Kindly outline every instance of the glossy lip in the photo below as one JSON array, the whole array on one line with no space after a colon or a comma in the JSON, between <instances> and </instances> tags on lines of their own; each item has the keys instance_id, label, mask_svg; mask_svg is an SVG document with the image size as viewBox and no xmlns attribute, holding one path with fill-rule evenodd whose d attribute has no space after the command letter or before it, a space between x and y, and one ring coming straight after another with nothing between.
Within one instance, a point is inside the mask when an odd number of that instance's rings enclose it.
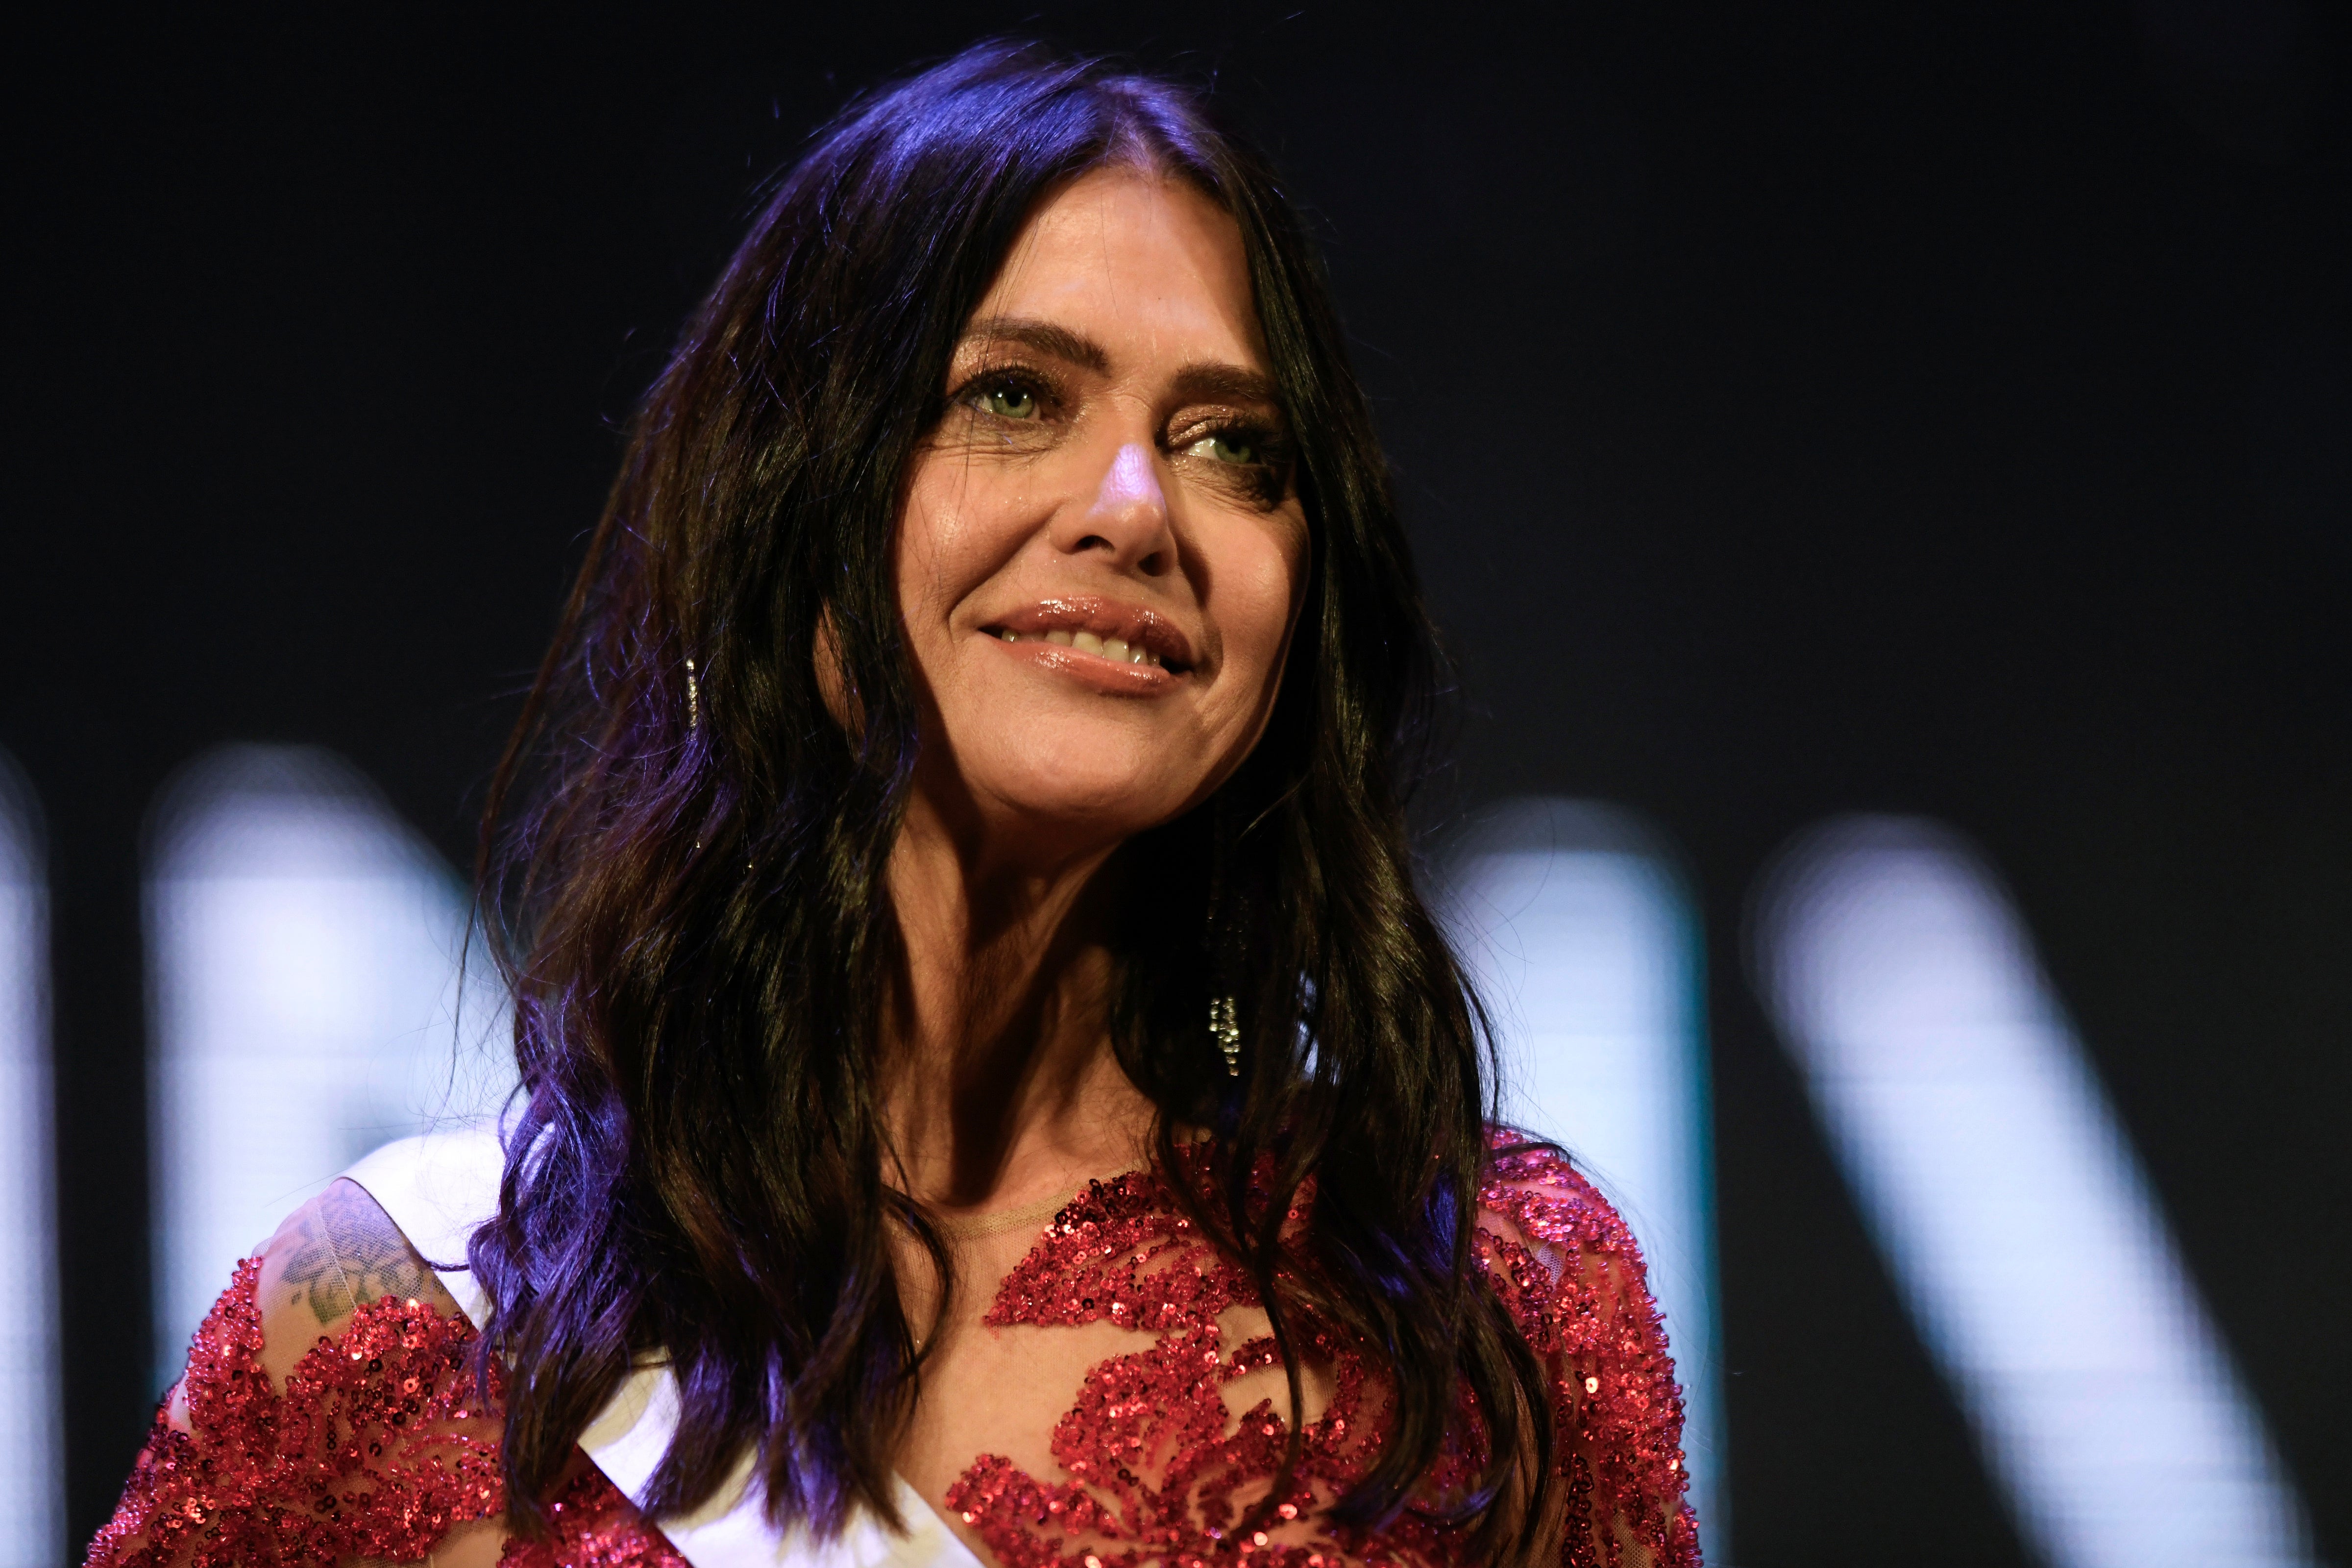
<instances>
[{"instance_id":1,"label":"glossy lip","mask_svg":"<svg viewBox=\"0 0 2352 1568\"><path fill-rule=\"evenodd\" d=\"M1111 695L1152 696L1167 692L1195 670L1198 661L1188 637L1163 616L1141 606L1100 595L1075 595L1045 598L989 622L982 630L1004 653L1081 679L1084 684ZM1159 666L1131 664L1042 640L1044 633L1054 631L1083 632L1141 646L1161 660ZM1002 632L1016 632L1024 639L1018 643L1004 643Z\"/></svg>"}]
</instances>

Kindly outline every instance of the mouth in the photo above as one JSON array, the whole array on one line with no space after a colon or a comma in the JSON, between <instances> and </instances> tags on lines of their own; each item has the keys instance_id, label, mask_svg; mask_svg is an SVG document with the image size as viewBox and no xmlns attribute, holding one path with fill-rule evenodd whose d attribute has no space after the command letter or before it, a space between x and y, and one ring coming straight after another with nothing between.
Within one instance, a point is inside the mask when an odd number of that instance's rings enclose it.
<instances>
[{"instance_id":1,"label":"mouth","mask_svg":"<svg viewBox=\"0 0 2352 1568\"><path fill-rule=\"evenodd\" d=\"M1073 595L1041 600L983 627L985 634L1011 645L1031 644L1061 648L1113 665L1180 676L1189 673L1197 662L1188 638L1163 616L1142 607L1093 595Z\"/></svg>"}]
</instances>

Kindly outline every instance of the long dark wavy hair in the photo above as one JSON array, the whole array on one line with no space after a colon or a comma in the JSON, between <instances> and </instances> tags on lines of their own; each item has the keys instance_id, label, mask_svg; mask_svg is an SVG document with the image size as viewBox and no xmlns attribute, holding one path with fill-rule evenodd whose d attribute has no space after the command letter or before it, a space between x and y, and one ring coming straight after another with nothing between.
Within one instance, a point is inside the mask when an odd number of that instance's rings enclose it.
<instances>
[{"instance_id":1,"label":"long dark wavy hair","mask_svg":"<svg viewBox=\"0 0 2352 1568\"><path fill-rule=\"evenodd\" d=\"M947 1277L948 1253L922 1208L893 1185L876 1066L898 932L884 879L919 746L916 695L889 563L910 459L940 416L951 351L1025 218L1073 175L1124 161L1192 182L1237 220L1311 531L1313 569L1284 685L1261 743L1209 803L1123 847L1127 870L1153 896L1125 900L1110 1028L1120 1064L1158 1109L1155 1153L1174 1191L1252 1275L1286 1350L1307 1310L1358 1336L1395 1392L1376 1463L1335 1509L1341 1525L1375 1529L1409 1507L1458 1521L1491 1548L1535 1539L1555 1441L1540 1369L1471 1262L1477 1187L1487 1161L1487 1059L1475 1002L1413 879L1402 793L1436 658L1381 452L1318 258L1272 169L1186 89L1028 45L986 44L850 106L782 178L635 416L625 459L554 643L494 784L483 835L482 920L513 993L520 1081L497 1220L474 1237L468 1261L496 1304L482 1343L507 1384L504 1466L519 1524L544 1528L543 1500L583 1429L646 1352L667 1354L683 1395L677 1434L650 1486L656 1515L699 1505L751 1447L773 1517L830 1533L859 1501L895 1520L892 1460L923 1364L895 1279L891 1226L906 1226ZM1464 1496L1433 1499L1421 1487L1466 1391L1485 1426L1486 1473ZM1231 1076L1208 1027L1213 997L1238 998L1239 1075ZM818 679L820 625L859 721L835 721ZM1303 1226L1283 1224L1311 1178Z\"/></svg>"}]
</instances>

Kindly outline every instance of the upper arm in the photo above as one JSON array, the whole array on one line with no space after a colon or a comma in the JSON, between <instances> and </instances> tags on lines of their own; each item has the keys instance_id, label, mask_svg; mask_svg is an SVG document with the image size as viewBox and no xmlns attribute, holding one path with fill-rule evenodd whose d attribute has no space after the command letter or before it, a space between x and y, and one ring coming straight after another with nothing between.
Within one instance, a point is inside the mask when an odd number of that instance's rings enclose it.
<instances>
[{"instance_id":1,"label":"upper arm","mask_svg":"<svg viewBox=\"0 0 2352 1568\"><path fill-rule=\"evenodd\" d=\"M386 1297L415 1300L447 1317L460 1310L424 1259L373 1197L354 1182L340 1178L289 1215L258 1251L260 1269L254 1294L263 1334L257 1362L278 1387L320 1342L338 1338L362 1307ZM192 1430L184 1379L167 1396L163 1418L173 1430Z\"/></svg>"},{"instance_id":2,"label":"upper arm","mask_svg":"<svg viewBox=\"0 0 2352 1568\"><path fill-rule=\"evenodd\" d=\"M199 1561L420 1562L430 1556L454 1568L489 1568L504 1542L497 1395L475 1384L472 1331L457 1305L381 1207L358 1185L341 1180L289 1216L255 1258L247 1259L194 1336L187 1364L109 1523L90 1546L90 1568L180 1568Z\"/></svg>"},{"instance_id":3,"label":"upper arm","mask_svg":"<svg viewBox=\"0 0 2352 1568\"><path fill-rule=\"evenodd\" d=\"M354 1182L341 1178L288 1216L264 1247L257 1294L264 1338L260 1363L278 1384L321 1338L338 1338L360 1309L384 1298L415 1301L447 1318L457 1316L460 1310L423 1258L373 1198Z\"/></svg>"}]
</instances>

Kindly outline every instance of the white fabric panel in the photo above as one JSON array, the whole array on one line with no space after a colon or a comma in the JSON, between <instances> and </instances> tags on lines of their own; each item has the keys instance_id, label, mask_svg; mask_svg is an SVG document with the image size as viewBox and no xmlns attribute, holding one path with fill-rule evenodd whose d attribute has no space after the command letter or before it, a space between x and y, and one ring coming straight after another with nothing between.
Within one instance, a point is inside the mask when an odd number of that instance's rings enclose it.
<instances>
[{"instance_id":1,"label":"white fabric panel","mask_svg":"<svg viewBox=\"0 0 2352 1568\"><path fill-rule=\"evenodd\" d=\"M903 1478L897 1480L897 1505L908 1529L896 1532L861 1509L836 1541L821 1543L798 1528L779 1532L764 1514L747 1456L732 1479L711 1501L690 1515L659 1518L661 1531L696 1568L981 1568L976 1558ZM495 1130L479 1128L404 1140L373 1152L344 1173L367 1190L429 1263L461 1260L473 1230L496 1213L503 1155ZM640 1504L678 1420L677 1385L666 1365L656 1363L638 1369L583 1435L581 1446L614 1485ZM486 1308L482 1293L465 1269L436 1270L446 1289L478 1326Z\"/></svg>"}]
</instances>

